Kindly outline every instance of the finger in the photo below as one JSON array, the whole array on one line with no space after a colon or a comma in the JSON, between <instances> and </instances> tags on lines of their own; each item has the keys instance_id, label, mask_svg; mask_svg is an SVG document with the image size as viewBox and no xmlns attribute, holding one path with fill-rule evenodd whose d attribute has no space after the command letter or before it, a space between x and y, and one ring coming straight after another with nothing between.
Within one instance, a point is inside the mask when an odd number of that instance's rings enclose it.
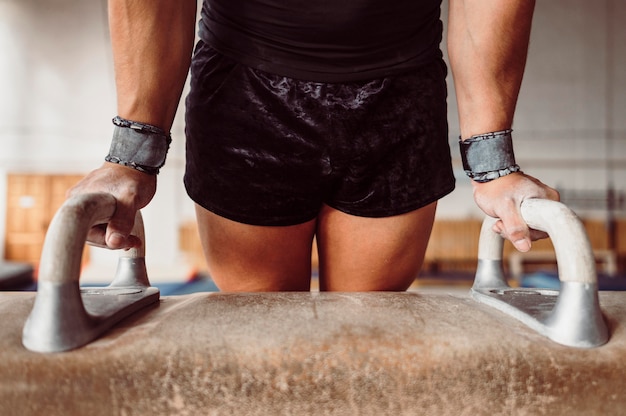
<instances>
[{"instance_id":1,"label":"finger","mask_svg":"<svg viewBox=\"0 0 626 416\"><path fill-rule=\"evenodd\" d=\"M544 239L549 237L549 235L545 232L539 230L531 229L530 230L530 236L532 241L534 241Z\"/></svg>"},{"instance_id":2,"label":"finger","mask_svg":"<svg viewBox=\"0 0 626 416\"><path fill-rule=\"evenodd\" d=\"M492 227L492 231L495 233L500 235L504 237L504 228L501 220L498 219L493 225Z\"/></svg>"},{"instance_id":3,"label":"finger","mask_svg":"<svg viewBox=\"0 0 626 416\"><path fill-rule=\"evenodd\" d=\"M97 247L106 247L106 224L101 224L93 227L88 231L86 244Z\"/></svg>"},{"instance_id":4,"label":"finger","mask_svg":"<svg viewBox=\"0 0 626 416\"><path fill-rule=\"evenodd\" d=\"M143 243L141 239L140 238L132 234L128 236L127 240L127 244L128 248L140 247Z\"/></svg>"},{"instance_id":5,"label":"finger","mask_svg":"<svg viewBox=\"0 0 626 416\"><path fill-rule=\"evenodd\" d=\"M543 239L549 238L549 236L546 232L530 228L529 230L530 236L531 241L535 241ZM504 238L508 238L505 231L504 226L501 220L497 220L492 227L492 231L497 234Z\"/></svg>"},{"instance_id":6,"label":"finger","mask_svg":"<svg viewBox=\"0 0 626 416\"><path fill-rule=\"evenodd\" d=\"M124 207L119 204L118 205L115 213L107 225L105 241L108 248L115 249L126 249L134 247L137 245L137 238L131 238L130 234L134 225L135 211Z\"/></svg>"},{"instance_id":7,"label":"finger","mask_svg":"<svg viewBox=\"0 0 626 416\"><path fill-rule=\"evenodd\" d=\"M492 231L497 234L501 236L500 237L504 239L508 239L508 236L505 230L503 223L499 218L498 220L493 224Z\"/></svg>"},{"instance_id":8,"label":"finger","mask_svg":"<svg viewBox=\"0 0 626 416\"><path fill-rule=\"evenodd\" d=\"M528 252L531 247L530 231L518 210L510 210L505 215L501 215L500 218L502 225L502 231L505 237L512 242L516 249L522 252Z\"/></svg>"},{"instance_id":9,"label":"finger","mask_svg":"<svg viewBox=\"0 0 626 416\"><path fill-rule=\"evenodd\" d=\"M103 226L98 226L88 232L86 244L96 247L112 249L106 242L106 224L101 225ZM136 236L131 234L127 238L124 245L123 245L122 249L128 249L136 247L140 247L143 243L141 239Z\"/></svg>"}]
</instances>

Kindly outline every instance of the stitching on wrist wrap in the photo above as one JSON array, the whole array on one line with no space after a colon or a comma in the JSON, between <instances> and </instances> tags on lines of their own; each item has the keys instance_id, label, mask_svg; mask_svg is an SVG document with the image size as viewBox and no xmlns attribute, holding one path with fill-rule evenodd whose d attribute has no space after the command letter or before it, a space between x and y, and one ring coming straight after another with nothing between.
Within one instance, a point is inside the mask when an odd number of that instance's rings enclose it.
<instances>
[{"instance_id":1,"label":"stitching on wrist wrap","mask_svg":"<svg viewBox=\"0 0 626 416\"><path fill-rule=\"evenodd\" d=\"M487 182L512 173L520 171L520 167L516 164L513 148L511 130L500 131L473 136L463 141L459 140L460 151L462 159L463 167L468 177L477 182Z\"/></svg>"},{"instance_id":2,"label":"stitching on wrist wrap","mask_svg":"<svg viewBox=\"0 0 626 416\"><path fill-rule=\"evenodd\" d=\"M171 141L171 137L162 130L157 127L141 123L134 122L117 117L112 121L115 125L111 144L109 154L105 157L105 161L130 167L139 171L155 175L159 173L160 168L164 165Z\"/></svg>"}]
</instances>

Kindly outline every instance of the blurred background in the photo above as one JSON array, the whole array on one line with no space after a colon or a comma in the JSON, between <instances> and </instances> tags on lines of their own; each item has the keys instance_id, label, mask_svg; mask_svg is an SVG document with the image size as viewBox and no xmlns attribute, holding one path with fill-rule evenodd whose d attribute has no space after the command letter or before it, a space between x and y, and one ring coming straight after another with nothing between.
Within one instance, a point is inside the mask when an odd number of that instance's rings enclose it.
<instances>
[{"instance_id":1,"label":"blurred background","mask_svg":"<svg viewBox=\"0 0 626 416\"><path fill-rule=\"evenodd\" d=\"M112 117L116 115L114 82L105 0L0 0L0 253L5 262L31 265L36 270L47 226L65 196L65 192L85 174L100 165L109 148ZM559 189L565 202L582 218L591 240L601 274L618 277L626 272L626 27L620 23L626 20L626 2L615 0L537 0L527 69L516 115L514 129L516 156L524 171ZM182 102L172 132L174 141L166 165L159 177L159 187L154 201L143 211L146 230L148 271L152 282L185 282L205 272L194 222L193 205L181 185L184 171L184 110ZM483 216L473 203L470 183L462 171L457 145L458 127L454 89L449 78L449 109L450 143L457 180L457 191L441 200L426 263L415 284L467 284L476 263L478 233ZM541 241L529 254L520 255L505 247L506 268L514 283L533 273L556 270L555 256L550 241ZM82 282L109 282L113 276L117 254L105 250L88 248L84 257ZM442 15L445 24L448 4L444 0Z\"/></svg>"}]
</instances>

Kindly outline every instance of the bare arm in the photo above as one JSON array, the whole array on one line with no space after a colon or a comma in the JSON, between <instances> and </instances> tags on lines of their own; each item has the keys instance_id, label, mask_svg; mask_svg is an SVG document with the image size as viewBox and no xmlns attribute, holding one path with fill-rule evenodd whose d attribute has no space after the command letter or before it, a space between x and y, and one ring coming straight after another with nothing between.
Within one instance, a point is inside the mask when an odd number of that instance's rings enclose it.
<instances>
[{"instance_id":1,"label":"bare arm","mask_svg":"<svg viewBox=\"0 0 626 416\"><path fill-rule=\"evenodd\" d=\"M462 140L480 134L512 128L515 109L525 67L535 0L450 0L449 15L448 44L449 56L457 97ZM527 198L559 199L558 193L536 179L521 173L514 173L486 183L473 182L475 202L486 214L502 219L496 223L495 230L513 242L520 251L527 251L531 244L531 233L521 217L519 209L522 201Z\"/></svg>"},{"instance_id":2,"label":"bare arm","mask_svg":"<svg viewBox=\"0 0 626 416\"><path fill-rule=\"evenodd\" d=\"M113 53L117 94L118 115L127 119L154 125L166 131L170 130L178 106L190 63L195 31L196 0L109 0L109 20ZM117 201L117 208L106 229L95 227L88 238L91 243L116 248L130 247L139 244L137 240L129 237L136 211L149 203L156 191L156 177L124 166L105 162L102 167L92 172L70 191L70 195L91 192L106 192L114 195Z\"/></svg>"},{"instance_id":3,"label":"bare arm","mask_svg":"<svg viewBox=\"0 0 626 416\"><path fill-rule=\"evenodd\" d=\"M115 77L118 96L117 102L119 115L125 118L155 125L169 132L178 104L189 67L195 31L196 0L109 0L109 18L115 70Z\"/></svg>"},{"instance_id":4,"label":"bare arm","mask_svg":"<svg viewBox=\"0 0 626 416\"><path fill-rule=\"evenodd\" d=\"M448 46L450 62L455 84L462 137L510 128L513 122L513 117L525 66L533 11L535 2L530 0L450 0Z\"/></svg>"}]
</instances>

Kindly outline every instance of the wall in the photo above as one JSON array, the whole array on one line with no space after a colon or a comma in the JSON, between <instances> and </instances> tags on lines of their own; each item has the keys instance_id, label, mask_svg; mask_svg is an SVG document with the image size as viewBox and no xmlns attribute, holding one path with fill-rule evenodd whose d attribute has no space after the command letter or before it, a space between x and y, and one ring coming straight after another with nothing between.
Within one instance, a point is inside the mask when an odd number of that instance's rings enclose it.
<instances>
[{"instance_id":1,"label":"wall","mask_svg":"<svg viewBox=\"0 0 626 416\"><path fill-rule=\"evenodd\" d=\"M539 0L536 5L527 68L518 103L514 127L515 151L519 163L525 171L558 188L582 191L604 191L609 184L622 192L626 191L626 71L626 28L618 23L626 17L626 3L615 0L592 2L581 0ZM461 170L457 144L454 136L459 134L453 86L450 82L449 116L452 153L456 160L458 186L455 193L441 201L439 214L444 217L456 217L481 215L471 203L471 186ZM603 211L579 209L581 215L602 216Z\"/></svg>"},{"instance_id":2,"label":"wall","mask_svg":"<svg viewBox=\"0 0 626 416\"><path fill-rule=\"evenodd\" d=\"M0 51L4 52L0 64L0 190L0 219L5 215L6 173L13 172L57 173L86 173L100 165L108 150L112 128L111 119L115 114L115 90L106 16L106 1L50 0L43 2L35 0L0 0ZM191 218L193 209L182 188L184 138L182 124L178 116L172 131L175 140L168 157L168 164L159 177L159 187L154 202L143 211L147 237L147 259L153 259L152 275L180 273L181 256L178 250L178 225L182 218ZM117 254L94 248L91 260L97 265L114 265ZM4 251L4 219L0 223L0 254Z\"/></svg>"},{"instance_id":3,"label":"wall","mask_svg":"<svg viewBox=\"0 0 626 416\"><path fill-rule=\"evenodd\" d=\"M32 172L85 173L99 165L108 149L111 129L110 120L115 113L115 95L106 21L106 1L54 0L0 0L0 132L0 218L5 217L5 177L8 172ZM528 64L515 122L516 154L524 170L555 186L580 190L603 190L610 184L622 192L626 191L626 54L622 46L626 43L626 28L618 23L626 18L626 3L615 0L592 2L581 0L538 0L536 9ZM180 265L180 254L177 249L177 230L180 222L193 218L193 208L182 187L184 137L180 111L173 130L174 143L165 168L159 178L159 187L155 200L144 212L148 242L147 259L156 271ZM441 201L438 216L442 218L476 217L481 215L471 200L471 188L460 167L456 137L458 133L453 86L450 84L450 141L458 184L457 190ZM93 255L94 262L108 263L112 254L99 252ZM3 249L4 221L0 221L0 253ZM448 7L444 1L444 17Z\"/></svg>"}]
</instances>

